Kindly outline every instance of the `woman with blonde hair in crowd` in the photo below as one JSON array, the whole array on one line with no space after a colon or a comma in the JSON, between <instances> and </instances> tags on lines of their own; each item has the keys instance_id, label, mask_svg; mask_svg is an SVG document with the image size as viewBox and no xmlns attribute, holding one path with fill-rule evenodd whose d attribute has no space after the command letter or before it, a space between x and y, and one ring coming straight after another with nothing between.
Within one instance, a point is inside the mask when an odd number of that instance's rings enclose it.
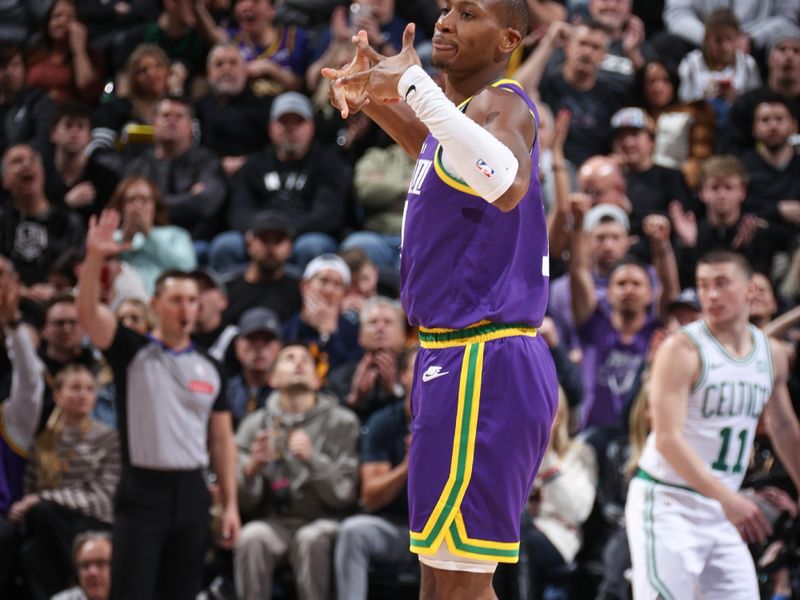
<instances>
[{"instance_id":1,"label":"woman with blonde hair in crowd","mask_svg":"<svg viewBox=\"0 0 800 600\"><path fill-rule=\"evenodd\" d=\"M100 105L93 118L92 140L86 152L118 150L124 159L133 158L148 148L153 142L153 131L152 126L157 104L168 92L168 78L170 71L169 59L163 50L154 44L141 44L134 49L118 79L116 86L116 95Z\"/></svg>"},{"instance_id":2,"label":"woman with blonde hair in crowd","mask_svg":"<svg viewBox=\"0 0 800 600\"><path fill-rule=\"evenodd\" d=\"M527 581L530 587L528 598L538 600L543 597L548 571L571 562L581 548L582 542L581 528L591 512L595 501L598 481L598 469L594 450L588 445L571 437L569 428L570 414L564 391L559 387L557 412L552 426L549 444L530 492L527 513L523 515L522 544L527 560Z\"/></svg>"},{"instance_id":3,"label":"woman with blonde hair in crowd","mask_svg":"<svg viewBox=\"0 0 800 600\"><path fill-rule=\"evenodd\" d=\"M32 600L47 599L68 585L71 572L71 543L76 534L89 529L110 529L113 517L113 499L120 476L120 450L118 433L90 417L95 403L96 384L94 375L84 365L70 364L55 376L53 395L56 407L52 412L45 428L36 439L32 456L25 473L24 482L25 495L10 507L9 520L20 525L21 539L21 561Z\"/></svg>"},{"instance_id":4,"label":"woman with blonde hair in crowd","mask_svg":"<svg viewBox=\"0 0 800 600\"><path fill-rule=\"evenodd\" d=\"M155 324L153 315L148 305L142 300L138 298L127 298L121 302L115 311L115 315L121 324L143 335L145 335L151 331Z\"/></svg>"}]
</instances>

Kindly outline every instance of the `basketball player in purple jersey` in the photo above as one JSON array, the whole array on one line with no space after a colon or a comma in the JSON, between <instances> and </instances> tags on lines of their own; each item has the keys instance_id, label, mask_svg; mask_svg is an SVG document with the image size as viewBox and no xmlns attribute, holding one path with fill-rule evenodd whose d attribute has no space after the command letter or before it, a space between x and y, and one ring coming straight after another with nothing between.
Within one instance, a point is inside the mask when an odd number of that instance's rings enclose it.
<instances>
[{"instance_id":1,"label":"basketball player in purple jersey","mask_svg":"<svg viewBox=\"0 0 800 600\"><path fill-rule=\"evenodd\" d=\"M333 80L332 101L344 115L361 108L417 160L406 203L401 255L402 301L411 323L419 326L421 349L416 362L412 398L413 427L409 461L410 549L419 555L423 574L421 598L495 599L490 580L498 562L518 561L520 515L547 443L556 405L556 374L547 346L536 333L544 315L548 285L548 246L538 178L537 113L534 105L517 83L503 78L511 54L528 30L526 0L446 1L433 38L433 64L447 75L444 93L425 72L413 47L414 26L407 27L401 53L387 59L370 48L364 31L354 38L358 52L352 64L341 70L324 69L323 74Z\"/></svg>"}]
</instances>

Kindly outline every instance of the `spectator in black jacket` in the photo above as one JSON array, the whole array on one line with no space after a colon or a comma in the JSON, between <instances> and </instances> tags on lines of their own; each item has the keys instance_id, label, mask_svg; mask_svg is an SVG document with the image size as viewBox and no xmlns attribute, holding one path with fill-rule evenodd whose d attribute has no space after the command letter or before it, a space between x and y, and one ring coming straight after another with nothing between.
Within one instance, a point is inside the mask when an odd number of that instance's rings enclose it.
<instances>
[{"instance_id":1,"label":"spectator in black jacket","mask_svg":"<svg viewBox=\"0 0 800 600\"><path fill-rule=\"evenodd\" d=\"M8 45L0 48L0 153L15 144L28 144L43 153L48 147L49 127L53 103L45 91L26 87L25 82L26 71L21 46Z\"/></svg>"},{"instance_id":2,"label":"spectator in black jacket","mask_svg":"<svg viewBox=\"0 0 800 600\"><path fill-rule=\"evenodd\" d=\"M184 99L166 98L157 105L153 126L154 146L129 163L125 171L125 176L138 175L154 181L164 196L171 224L182 227L188 231L194 240L209 240L219 227L216 218L225 199L226 191L225 181L218 158L206 148L193 146L192 108Z\"/></svg>"},{"instance_id":3,"label":"spectator in black jacket","mask_svg":"<svg viewBox=\"0 0 800 600\"><path fill-rule=\"evenodd\" d=\"M91 113L88 106L74 102L57 106L53 118L50 136L54 149L45 159L45 192L51 203L58 205L64 205L77 212L86 220L92 214L97 214L107 204L119 181L119 176L111 167L104 164L97 154L88 154L86 150L91 140Z\"/></svg>"},{"instance_id":4,"label":"spectator in black jacket","mask_svg":"<svg viewBox=\"0 0 800 600\"><path fill-rule=\"evenodd\" d=\"M215 45L209 53L207 63L207 79L211 92L196 102L195 108L201 131L201 144L211 150L220 157L224 173L231 178L242 167L248 155L260 151L268 142L267 132L269 109L269 102L264 98L255 96L247 84L247 69L244 59L239 51L232 43Z\"/></svg>"},{"instance_id":5,"label":"spectator in black jacket","mask_svg":"<svg viewBox=\"0 0 800 600\"><path fill-rule=\"evenodd\" d=\"M218 257L223 254L230 257L233 262L245 263L242 232L246 231L257 212L267 209L277 210L285 214L298 235L294 242L292 262L301 268L314 257L327 252L335 252L337 246L336 237L343 222L346 198L350 180L350 169L334 149L314 142L315 127L311 101L297 92L288 92L277 97L273 102L270 117L269 133L272 144L261 153L249 156L233 183L228 220L235 232L226 232L213 241L209 253L209 261L218 269L226 270L231 264L220 264Z\"/></svg>"}]
</instances>

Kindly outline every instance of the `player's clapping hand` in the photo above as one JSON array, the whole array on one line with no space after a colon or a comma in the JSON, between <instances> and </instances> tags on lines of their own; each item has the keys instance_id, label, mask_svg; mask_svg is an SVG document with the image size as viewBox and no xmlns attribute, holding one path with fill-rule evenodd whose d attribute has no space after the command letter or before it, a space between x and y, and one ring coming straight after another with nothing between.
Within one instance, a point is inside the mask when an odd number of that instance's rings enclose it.
<instances>
[{"instance_id":1,"label":"player's clapping hand","mask_svg":"<svg viewBox=\"0 0 800 600\"><path fill-rule=\"evenodd\" d=\"M358 101L369 99L386 103L402 100L397 89L398 82L407 69L415 65L422 65L413 45L415 37L415 26L412 22L406 26L403 35L403 43L401 51L396 55L388 57L382 55L370 47L366 35L359 34L354 40L359 52L366 56L373 66L367 70L347 75L340 80L343 86L363 86L363 92Z\"/></svg>"},{"instance_id":2,"label":"player's clapping hand","mask_svg":"<svg viewBox=\"0 0 800 600\"><path fill-rule=\"evenodd\" d=\"M759 543L763 544L772 533L772 529L764 514L756 503L739 493L731 492L729 496L720 500L721 504L726 516L735 526L744 540L749 543Z\"/></svg>"}]
</instances>

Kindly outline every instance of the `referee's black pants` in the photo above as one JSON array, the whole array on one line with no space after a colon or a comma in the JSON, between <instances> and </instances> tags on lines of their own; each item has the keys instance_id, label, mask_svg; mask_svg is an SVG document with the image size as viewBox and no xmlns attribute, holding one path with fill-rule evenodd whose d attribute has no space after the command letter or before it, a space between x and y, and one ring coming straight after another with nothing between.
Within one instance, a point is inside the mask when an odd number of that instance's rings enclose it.
<instances>
[{"instance_id":1,"label":"referee's black pants","mask_svg":"<svg viewBox=\"0 0 800 600\"><path fill-rule=\"evenodd\" d=\"M201 589L204 553L209 531L210 497L201 471L160 471L127 467L123 471L115 502L115 515L113 529L112 577L111 600L193 600Z\"/></svg>"}]
</instances>

